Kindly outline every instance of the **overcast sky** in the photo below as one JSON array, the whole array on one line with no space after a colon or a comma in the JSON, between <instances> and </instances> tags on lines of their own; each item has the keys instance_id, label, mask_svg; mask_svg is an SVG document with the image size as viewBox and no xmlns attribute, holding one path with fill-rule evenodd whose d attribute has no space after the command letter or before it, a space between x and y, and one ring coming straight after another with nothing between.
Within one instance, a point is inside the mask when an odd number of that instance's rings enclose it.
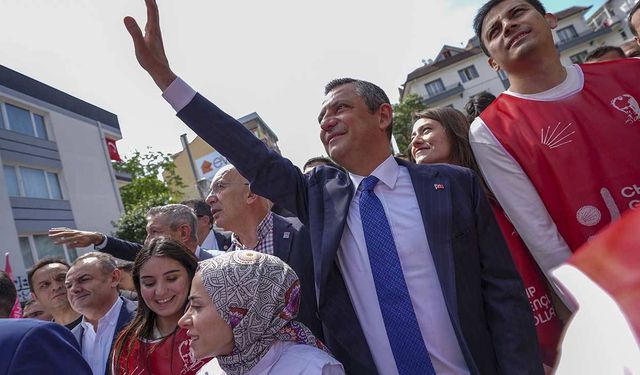
<instances>
[{"instance_id":1,"label":"overcast sky","mask_svg":"<svg viewBox=\"0 0 640 375\"><path fill-rule=\"evenodd\" d=\"M382 1L378 0L268 1L160 0L159 5L166 50L173 70L196 89L237 119L254 111L277 133L282 153L300 166L310 157L324 154L318 135L317 117L324 84L332 78L350 76L371 81L381 86L395 104L398 100L398 89L409 72L420 66L422 59L433 58L444 44L463 46L472 35L471 19L483 0L410 0ZM1 64L114 113L118 115L123 138L118 144L121 155L125 156L136 149L143 151L149 146L154 150L173 153L181 149L179 135L186 132L191 140L194 135L175 115L170 106L162 99L158 88L136 62L130 38L122 23L123 16L133 15L142 25L145 21L144 0L3 0L0 9L0 26L2 33ZM550 11L557 11L575 5L600 5L603 0L545 1Z\"/></svg>"}]
</instances>

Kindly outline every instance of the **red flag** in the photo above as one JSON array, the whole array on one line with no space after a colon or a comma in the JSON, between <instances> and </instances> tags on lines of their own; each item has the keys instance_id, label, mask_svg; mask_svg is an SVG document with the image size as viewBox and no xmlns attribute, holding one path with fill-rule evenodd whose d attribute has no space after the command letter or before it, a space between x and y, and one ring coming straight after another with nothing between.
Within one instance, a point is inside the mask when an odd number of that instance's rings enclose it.
<instances>
[{"instance_id":1,"label":"red flag","mask_svg":"<svg viewBox=\"0 0 640 375\"><path fill-rule=\"evenodd\" d=\"M122 162L122 160L117 149L116 142L115 140L110 139L106 138L105 140L106 142L110 158L112 161L121 162Z\"/></svg>"},{"instance_id":2,"label":"red flag","mask_svg":"<svg viewBox=\"0 0 640 375\"><path fill-rule=\"evenodd\" d=\"M22 309L17 295L16 299L13 307L10 313L9 318L22 318ZM9 258L9 254L8 251L5 255L5 271L8 275L11 280L14 280L13 276Z\"/></svg>"}]
</instances>

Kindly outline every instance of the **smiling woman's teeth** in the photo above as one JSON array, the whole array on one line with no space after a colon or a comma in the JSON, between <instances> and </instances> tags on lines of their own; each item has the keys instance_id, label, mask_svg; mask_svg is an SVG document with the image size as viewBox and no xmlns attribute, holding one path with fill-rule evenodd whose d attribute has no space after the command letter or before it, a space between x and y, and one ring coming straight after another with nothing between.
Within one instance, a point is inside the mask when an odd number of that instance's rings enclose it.
<instances>
[{"instance_id":1,"label":"smiling woman's teeth","mask_svg":"<svg viewBox=\"0 0 640 375\"><path fill-rule=\"evenodd\" d=\"M171 297L169 298L167 298L162 300L158 300L156 301L160 304L163 304L168 302L173 298Z\"/></svg>"}]
</instances>

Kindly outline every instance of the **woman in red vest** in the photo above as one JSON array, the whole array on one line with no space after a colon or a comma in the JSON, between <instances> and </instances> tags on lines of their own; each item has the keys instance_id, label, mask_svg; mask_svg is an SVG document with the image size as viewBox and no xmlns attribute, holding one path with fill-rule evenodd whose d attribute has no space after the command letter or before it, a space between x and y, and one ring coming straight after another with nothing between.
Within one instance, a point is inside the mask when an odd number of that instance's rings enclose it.
<instances>
[{"instance_id":1,"label":"woman in red vest","mask_svg":"<svg viewBox=\"0 0 640 375\"><path fill-rule=\"evenodd\" d=\"M479 171L468 140L469 122L461 112L449 107L436 107L417 113L411 136L411 157L417 164L445 163L458 165L472 169L479 175ZM544 364L551 367L554 363L562 327L551 301L549 290L542 274L520 237L500 206L483 183L496 218L525 286L525 290L533 311L540 348L543 355Z\"/></svg>"},{"instance_id":2,"label":"woman in red vest","mask_svg":"<svg viewBox=\"0 0 640 375\"><path fill-rule=\"evenodd\" d=\"M178 321L185 309L192 280L198 265L197 260L191 251L178 242L164 237L159 237L152 240L138 253L133 266L133 277L135 288L139 297L137 313L135 317L119 336L114 346L111 365L113 374L152 374L157 375L171 374L194 375L209 359L195 360L190 350L190 340L184 329L178 327Z\"/></svg>"}]
</instances>

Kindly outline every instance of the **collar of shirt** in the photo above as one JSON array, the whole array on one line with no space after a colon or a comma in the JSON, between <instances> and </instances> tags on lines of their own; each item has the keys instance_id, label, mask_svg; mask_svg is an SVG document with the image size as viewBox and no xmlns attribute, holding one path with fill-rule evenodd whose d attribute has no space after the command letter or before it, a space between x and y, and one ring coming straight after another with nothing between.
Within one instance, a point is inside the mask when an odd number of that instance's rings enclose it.
<instances>
[{"instance_id":1,"label":"collar of shirt","mask_svg":"<svg viewBox=\"0 0 640 375\"><path fill-rule=\"evenodd\" d=\"M103 317L99 319L98 324L98 329L94 331L93 325L86 320L84 316L83 316L81 324L85 330L90 330L93 332L104 331L108 326L115 325L119 316L119 313L123 303L122 298L118 297L112 306L108 311Z\"/></svg>"},{"instance_id":2,"label":"collar of shirt","mask_svg":"<svg viewBox=\"0 0 640 375\"><path fill-rule=\"evenodd\" d=\"M376 177L390 189L394 188L398 178L399 172L399 166L397 162L394 157L391 155L381 163L370 175ZM352 182L356 187L356 191L360 191L360 184L366 176L362 176L355 174L349 172L349 176Z\"/></svg>"},{"instance_id":3,"label":"collar of shirt","mask_svg":"<svg viewBox=\"0 0 640 375\"><path fill-rule=\"evenodd\" d=\"M265 217L258 225L256 230L257 236L257 242L254 247L250 248L242 244L236 234L232 232L232 243L235 245L236 249L246 249L253 250L259 248L260 244L264 241L268 234L272 231L273 227L273 214L270 210Z\"/></svg>"},{"instance_id":4,"label":"collar of shirt","mask_svg":"<svg viewBox=\"0 0 640 375\"><path fill-rule=\"evenodd\" d=\"M197 245L194 255L195 255L196 259L200 259L199 256L200 258L200 253L201 249L200 245Z\"/></svg>"}]
</instances>

